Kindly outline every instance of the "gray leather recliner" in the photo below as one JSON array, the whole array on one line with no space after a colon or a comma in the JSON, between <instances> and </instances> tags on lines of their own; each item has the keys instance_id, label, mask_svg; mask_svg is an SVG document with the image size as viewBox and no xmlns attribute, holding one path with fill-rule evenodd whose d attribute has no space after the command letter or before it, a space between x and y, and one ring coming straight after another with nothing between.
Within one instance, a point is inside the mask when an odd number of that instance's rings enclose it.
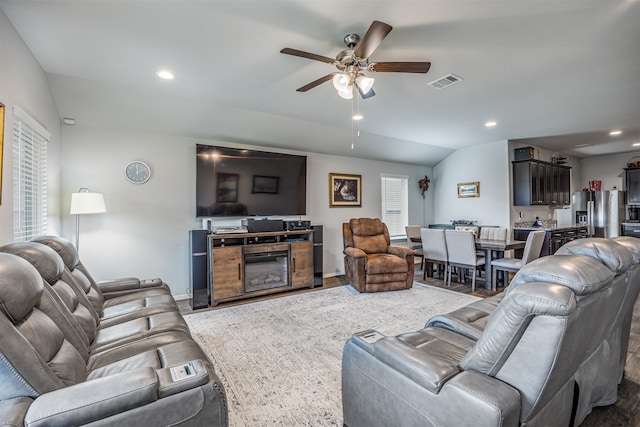
<instances>
[{"instance_id":1,"label":"gray leather recliner","mask_svg":"<svg viewBox=\"0 0 640 427\"><path fill-rule=\"evenodd\" d=\"M189 334L188 328L176 310L172 311L160 301L164 311L151 313L143 307L138 310L126 309L119 322L104 326L91 310L93 306L54 250L38 243L10 244L0 248L0 389L0 425L142 425L227 426L228 420L225 391L209 360ZM166 291L157 289L157 296Z\"/></svg>"},{"instance_id":2,"label":"gray leather recliner","mask_svg":"<svg viewBox=\"0 0 640 427\"><path fill-rule=\"evenodd\" d=\"M344 346L342 375L344 422L348 427L401 425L406 426L519 426L579 425L594 406L608 405L615 401L624 366L633 306L640 289L640 239L580 239L566 245L555 255L541 258L521 268L503 295L477 302L446 315L436 316L428 321L424 330L371 341L371 330L356 334Z\"/></svg>"}]
</instances>

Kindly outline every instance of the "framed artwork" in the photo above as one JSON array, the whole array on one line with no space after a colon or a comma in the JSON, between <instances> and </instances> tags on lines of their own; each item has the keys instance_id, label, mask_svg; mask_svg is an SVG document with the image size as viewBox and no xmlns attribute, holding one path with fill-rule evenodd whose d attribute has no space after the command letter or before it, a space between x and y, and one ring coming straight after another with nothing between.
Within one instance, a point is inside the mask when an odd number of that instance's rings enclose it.
<instances>
[{"instance_id":1,"label":"framed artwork","mask_svg":"<svg viewBox=\"0 0 640 427\"><path fill-rule=\"evenodd\" d=\"M252 193L260 193L277 194L279 185L279 177L275 176L269 176L253 175L253 180Z\"/></svg>"},{"instance_id":2,"label":"framed artwork","mask_svg":"<svg viewBox=\"0 0 640 427\"><path fill-rule=\"evenodd\" d=\"M330 173L329 176L329 185L330 207L361 207L361 194L362 190L361 185L361 175Z\"/></svg>"},{"instance_id":3,"label":"framed artwork","mask_svg":"<svg viewBox=\"0 0 640 427\"><path fill-rule=\"evenodd\" d=\"M216 191L216 203L237 202L238 185L239 175L237 174L217 173L216 176L217 180Z\"/></svg>"},{"instance_id":4,"label":"framed artwork","mask_svg":"<svg viewBox=\"0 0 640 427\"><path fill-rule=\"evenodd\" d=\"M457 184L458 198L473 197L480 197L480 192L479 188L480 184L479 182L472 182L468 183L461 183Z\"/></svg>"},{"instance_id":5,"label":"framed artwork","mask_svg":"<svg viewBox=\"0 0 640 427\"><path fill-rule=\"evenodd\" d=\"M2 175L3 167L2 169L3 163L3 151L4 129L5 108L4 104L0 103L0 205L2 201Z\"/></svg>"}]
</instances>

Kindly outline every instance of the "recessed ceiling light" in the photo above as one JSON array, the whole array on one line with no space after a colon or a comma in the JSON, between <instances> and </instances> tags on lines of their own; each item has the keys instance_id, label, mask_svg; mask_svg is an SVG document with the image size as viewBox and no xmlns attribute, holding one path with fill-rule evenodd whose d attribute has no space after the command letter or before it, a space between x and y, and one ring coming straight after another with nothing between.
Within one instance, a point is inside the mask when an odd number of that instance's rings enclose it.
<instances>
[{"instance_id":1,"label":"recessed ceiling light","mask_svg":"<svg viewBox=\"0 0 640 427\"><path fill-rule=\"evenodd\" d=\"M609 133L609 135L614 136L616 136L622 134L622 131L620 130L614 130Z\"/></svg>"},{"instance_id":2,"label":"recessed ceiling light","mask_svg":"<svg viewBox=\"0 0 640 427\"><path fill-rule=\"evenodd\" d=\"M635 147L640 146L640 142L635 142L637 143L632 144L632 146L637 146Z\"/></svg>"},{"instance_id":3,"label":"recessed ceiling light","mask_svg":"<svg viewBox=\"0 0 640 427\"><path fill-rule=\"evenodd\" d=\"M352 119L358 121L358 120L362 120L363 118L363 116L359 114L357 114L353 116Z\"/></svg>"},{"instance_id":4,"label":"recessed ceiling light","mask_svg":"<svg viewBox=\"0 0 640 427\"><path fill-rule=\"evenodd\" d=\"M581 144L575 145L574 149L575 148L582 148L590 145L591 144L583 143L585 144Z\"/></svg>"},{"instance_id":5,"label":"recessed ceiling light","mask_svg":"<svg viewBox=\"0 0 640 427\"><path fill-rule=\"evenodd\" d=\"M166 70L161 70L157 72L156 73L156 74L159 78L167 80L172 80L175 78L173 74L170 72Z\"/></svg>"},{"instance_id":6,"label":"recessed ceiling light","mask_svg":"<svg viewBox=\"0 0 640 427\"><path fill-rule=\"evenodd\" d=\"M74 118L70 118L66 117L64 118L63 119L63 123L66 125L74 125L76 124L76 120Z\"/></svg>"},{"instance_id":7,"label":"recessed ceiling light","mask_svg":"<svg viewBox=\"0 0 640 427\"><path fill-rule=\"evenodd\" d=\"M497 122L493 121L488 121L490 122L486 122L485 125L487 127L493 127L497 125Z\"/></svg>"}]
</instances>

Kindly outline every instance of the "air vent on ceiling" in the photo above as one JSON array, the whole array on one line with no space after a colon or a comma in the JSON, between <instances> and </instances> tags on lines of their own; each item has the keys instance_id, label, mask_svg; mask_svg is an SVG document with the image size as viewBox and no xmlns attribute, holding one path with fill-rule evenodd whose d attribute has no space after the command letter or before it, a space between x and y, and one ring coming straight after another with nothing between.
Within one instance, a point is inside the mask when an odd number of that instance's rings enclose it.
<instances>
[{"instance_id":1,"label":"air vent on ceiling","mask_svg":"<svg viewBox=\"0 0 640 427\"><path fill-rule=\"evenodd\" d=\"M437 89L442 89L458 83L464 80L464 79L451 73L443 77L428 83L431 86Z\"/></svg>"}]
</instances>

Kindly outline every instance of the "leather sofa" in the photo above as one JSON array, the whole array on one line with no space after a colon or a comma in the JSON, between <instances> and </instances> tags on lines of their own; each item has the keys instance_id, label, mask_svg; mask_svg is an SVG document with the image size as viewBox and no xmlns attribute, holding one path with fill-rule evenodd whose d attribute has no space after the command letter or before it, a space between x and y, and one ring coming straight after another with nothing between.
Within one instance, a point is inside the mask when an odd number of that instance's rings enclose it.
<instances>
[{"instance_id":1,"label":"leather sofa","mask_svg":"<svg viewBox=\"0 0 640 427\"><path fill-rule=\"evenodd\" d=\"M10 244L0 247L0 400L0 425L47 426L71 425L228 426L228 415L225 391L209 360L191 336L186 323L179 313L166 285L160 280L142 281L130 278L96 284L79 260L77 252L69 242L55 237L46 237L30 242Z\"/></svg>"},{"instance_id":2,"label":"leather sofa","mask_svg":"<svg viewBox=\"0 0 640 427\"><path fill-rule=\"evenodd\" d=\"M579 425L594 407L612 404L617 400L617 387L623 376L633 307L640 291L640 239L625 237L612 239L579 239L565 245L554 255L541 258L526 265L518 272L505 292L428 320L424 329L395 336L384 337L370 330L355 334L345 345L342 364L342 383L344 422L347 427L400 425L405 426L556 426Z\"/></svg>"},{"instance_id":3,"label":"leather sofa","mask_svg":"<svg viewBox=\"0 0 640 427\"><path fill-rule=\"evenodd\" d=\"M356 289L360 292L376 292L409 289L413 286L414 272L414 260L415 254L413 250L405 247L391 246L389 233L386 225L377 218L353 218L347 223L343 223L343 235L345 272L346 280Z\"/></svg>"}]
</instances>

